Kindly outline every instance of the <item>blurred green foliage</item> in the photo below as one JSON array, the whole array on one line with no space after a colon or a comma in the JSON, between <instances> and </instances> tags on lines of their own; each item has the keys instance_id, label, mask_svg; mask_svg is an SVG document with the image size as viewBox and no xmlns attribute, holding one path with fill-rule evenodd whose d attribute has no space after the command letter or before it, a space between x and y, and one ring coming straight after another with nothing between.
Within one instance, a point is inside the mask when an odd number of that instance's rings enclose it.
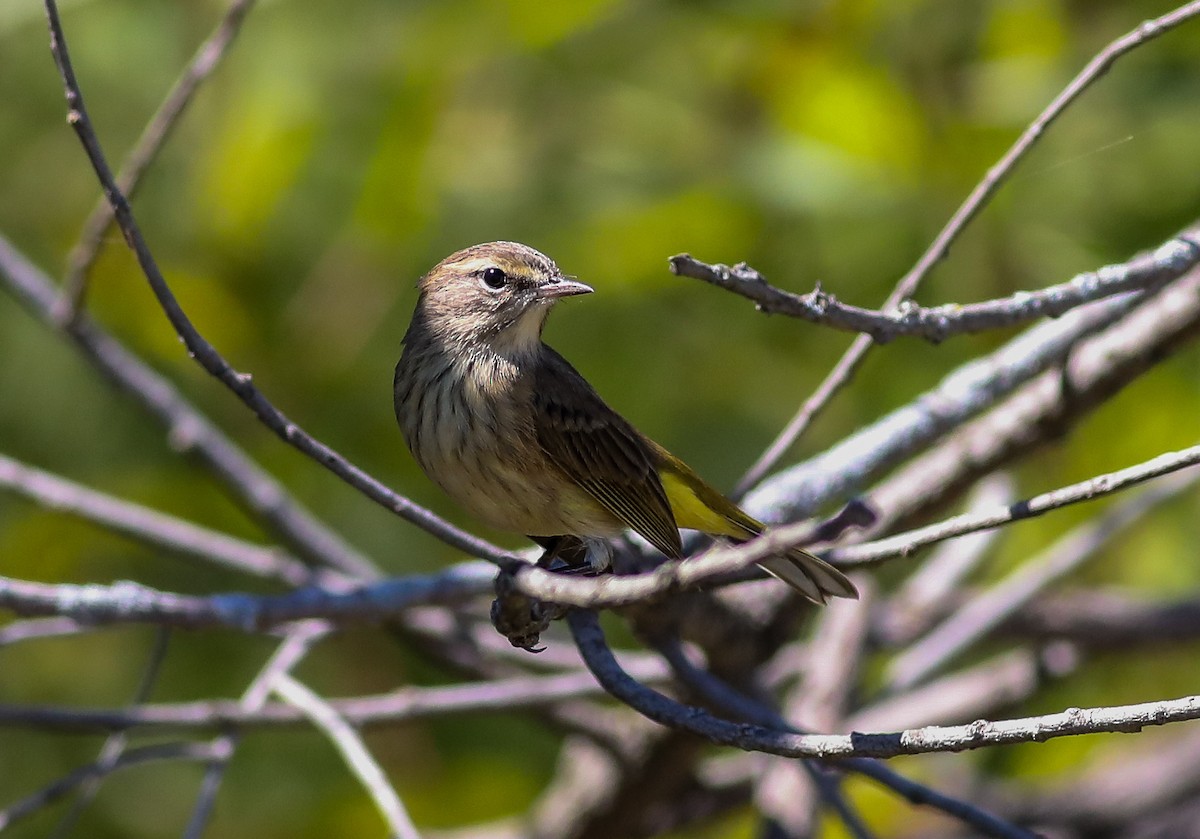
<instances>
[{"instance_id":1,"label":"blurred green foliage","mask_svg":"<svg viewBox=\"0 0 1200 839\"><path fill-rule=\"evenodd\" d=\"M683 250L710 261L748 261L781 286L806 292L816 281L847 302L876 305L1019 131L1104 43L1171 6L1161 0L805 0L801 2L389 2L294 0L256 8L228 59L200 94L134 204L164 273L201 331L296 421L396 488L472 527L413 467L393 423L389 382L419 275L448 252L480 240L519 239L546 251L600 293L559 307L546 335L625 414L719 485L730 486L850 342L849 336L757 313L744 301L668 274L665 258ZM921 303L966 302L1049 284L1155 244L1197 217L1200 206L1200 25L1192 24L1127 57L1063 118L918 294ZM250 538L262 536L204 473L173 455L158 429L8 298L0 294L0 451L104 490ZM39 2L7 0L0 7L0 231L55 275L99 191L65 119ZM381 510L272 437L185 356L115 233L93 279L91 311L209 412L308 505L391 572L429 569L455 554ZM393 728L369 738L420 823L446 827L523 812L552 772L555 738L528 719L485 718ZM64 23L90 110L111 158L118 161L221 12L223 3L78 0L64 4ZM379 835L379 821L328 745L314 733L252 735L234 760L210 836ZM208 592L255 585L223 571L193 567L0 494L0 566L5 574L47 581L135 579L176 590ZM1200 402L1194 349L1154 372L1045 455L1021 485L1032 493L1193 442ZM125 629L2 651L0 700L108 705L128 701L152 642L151 631ZM915 396L953 367L1004 339L990 334L932 347L906 340L879 350L804 443L803 456ZM176 835L186 821L201 775L193 765L131 771L108 784L83 821L91 837ZM1200 533L1194 498L1132 532L1086 573L1088 581L1166 592L1198 583L1192 558ZM341 695L449 678L369 632L327 644L298 674L326 694ZM175 639L157 698L237 696L271 645L208 632ZM0 806L94 756L99 740L0 730ZM1047 708L1169 696L1185 665L1173 655L1162 666L1113 658L1041 698ZM1100 737L981 755L996 772L1072 772ZM1081 509L1014 528L1002 559L1015 562L1091 511ZM854 788L883 836L902 806L860 784ZM42 815L12 835L45 836L55 815ZM744 818L722 822L710 836L750 835ZM1111 673L1130 676L1117 698Z\"/></svg>"}]
</instances>

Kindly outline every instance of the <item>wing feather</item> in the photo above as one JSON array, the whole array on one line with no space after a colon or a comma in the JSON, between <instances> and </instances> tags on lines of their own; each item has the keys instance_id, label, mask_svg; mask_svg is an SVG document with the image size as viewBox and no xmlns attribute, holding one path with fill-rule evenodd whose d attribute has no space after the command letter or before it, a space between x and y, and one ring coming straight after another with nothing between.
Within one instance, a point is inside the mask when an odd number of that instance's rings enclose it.
<instances>
[{"instance_id":1,"label":"wing feather","mask_svg":"<svg viewBox=\"0 0 1200 839\"><path fill-rule=\"evenodd\" d=\"M607 405L575 369L552 349L543 346L543 359L536 377L533 396L539 445L554 465L612 514L669 557L682 558L682 544L669 501L655 466L651 450L640 433Z\"/></svg>"}]
</instances>

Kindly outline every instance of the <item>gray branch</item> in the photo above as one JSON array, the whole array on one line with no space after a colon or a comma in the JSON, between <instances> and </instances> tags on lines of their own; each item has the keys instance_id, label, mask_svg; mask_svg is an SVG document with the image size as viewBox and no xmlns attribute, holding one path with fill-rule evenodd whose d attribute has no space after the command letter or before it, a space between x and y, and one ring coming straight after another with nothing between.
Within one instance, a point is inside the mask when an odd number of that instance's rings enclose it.
<instances>
[{"instance_id":1,"label":"gray branch","mask_svg":"<svg viewBox=\"0 0 1200 839\"><path fill-rule=\"evenodd\" d=\"M185 556L219 564L252 575L278 579L293 586L303 585L314 581L314 572L282 550L253 544L163 513L88 488L47 472L31 467L0 454L0 489L16 493L49 509L69 513L151 546Z\"/></svg>"},{"instance_id":2,"label":"gray branch","mask_svg":"<svg viewBox=\"0 0 1200 839\"><path fill-rule=\"evenodd\" d=\"M569 614L570 627L590 669L611 694L660 724L692 733L718 745L794 758L890 757L938 752L954 752L1012 743L1041 742L1058 737L1102 733L1133 733L1150 726L1200 719L1200 696L1120 706L1068 709L1059 713L997 721L979 720L964 726L931 726L894 733L794 734L751 724L736 724L719 719L698 708L682 704L637 682L622 670L608 648L595 613L579 610Z\"/></svg>"},{"instance_id":3,"label":"gray branch","mask_svg":"<svg viewBox=\"0 0 1200 839\"><path fill-rule=\"evenodd\" d=\"M1184 236L1166 242L1152 254L1078 275L1067 282L1035 291L1019 292L1007 298L971 304L950 304L926 309L908 300L890 310L870 310L843 303L819 287L809 294L797 294L774 287L757 271L744 263L732 266L704 263L684 253L670 259L671 271L678 275L701 279L754 301L758 309L766 313L787 315L837 329L869 335L877 343L885 343L901 336L917 337L936 343L954 336L1012 327L1046 317L1056 318L1084 304L1123 293L1144 289L1179 275L1200 263L1200 241Z\"/></svg>"}]
</instances>

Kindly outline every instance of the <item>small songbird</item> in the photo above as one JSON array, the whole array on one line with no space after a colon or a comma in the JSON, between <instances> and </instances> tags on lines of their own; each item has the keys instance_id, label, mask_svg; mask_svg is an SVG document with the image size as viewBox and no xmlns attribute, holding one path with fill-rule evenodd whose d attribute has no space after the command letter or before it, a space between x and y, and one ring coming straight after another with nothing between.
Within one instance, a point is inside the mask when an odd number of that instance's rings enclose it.
<instances>
[{"instance_id":1,"label":"small songbird","mask_svg":"<svg viewBox=\"0 0 1200 839\"><path fill-rule=\"evenodd\" d=\"M412 455L427 475L468 512L495 529L526 534L551 552L567 537L593 540L633 529L671 559L683 557L680 527L742 542L762 533L764 526L706 483L695 472L616 413L563 357L540 340L547 315L559 299L593 292L592 288L562 273L548 256L519 243L496 242L469 247L444 259L419 281L419 296L395 373L394 396L397 419ZM854 584L828 563L798 548L760 562L761 567L819 604L829 596L857 598Z\"/></svg>"}]
</instances>

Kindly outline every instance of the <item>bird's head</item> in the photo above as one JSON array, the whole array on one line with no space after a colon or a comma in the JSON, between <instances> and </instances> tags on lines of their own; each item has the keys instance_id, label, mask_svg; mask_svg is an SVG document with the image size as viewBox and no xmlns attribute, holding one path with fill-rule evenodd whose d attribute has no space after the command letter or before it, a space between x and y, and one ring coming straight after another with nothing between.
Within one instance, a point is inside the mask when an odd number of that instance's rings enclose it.
<instances>
[{"instance_id":1,"label":"bird's head","mask_svg":"<svg viewBox=\"0 0 1200 839\"><path fill-rule=\"evenodd\" d=\"M417 314L437 337L457 343L482 341L506 355L535 351L540 344L541 329L552 306L561 298L593 292L591 287L563 274L550 258L528 246L512 242L494 242L473 246L457 252L443 260L421 279Z\"/></svg>"}]
</instances>

